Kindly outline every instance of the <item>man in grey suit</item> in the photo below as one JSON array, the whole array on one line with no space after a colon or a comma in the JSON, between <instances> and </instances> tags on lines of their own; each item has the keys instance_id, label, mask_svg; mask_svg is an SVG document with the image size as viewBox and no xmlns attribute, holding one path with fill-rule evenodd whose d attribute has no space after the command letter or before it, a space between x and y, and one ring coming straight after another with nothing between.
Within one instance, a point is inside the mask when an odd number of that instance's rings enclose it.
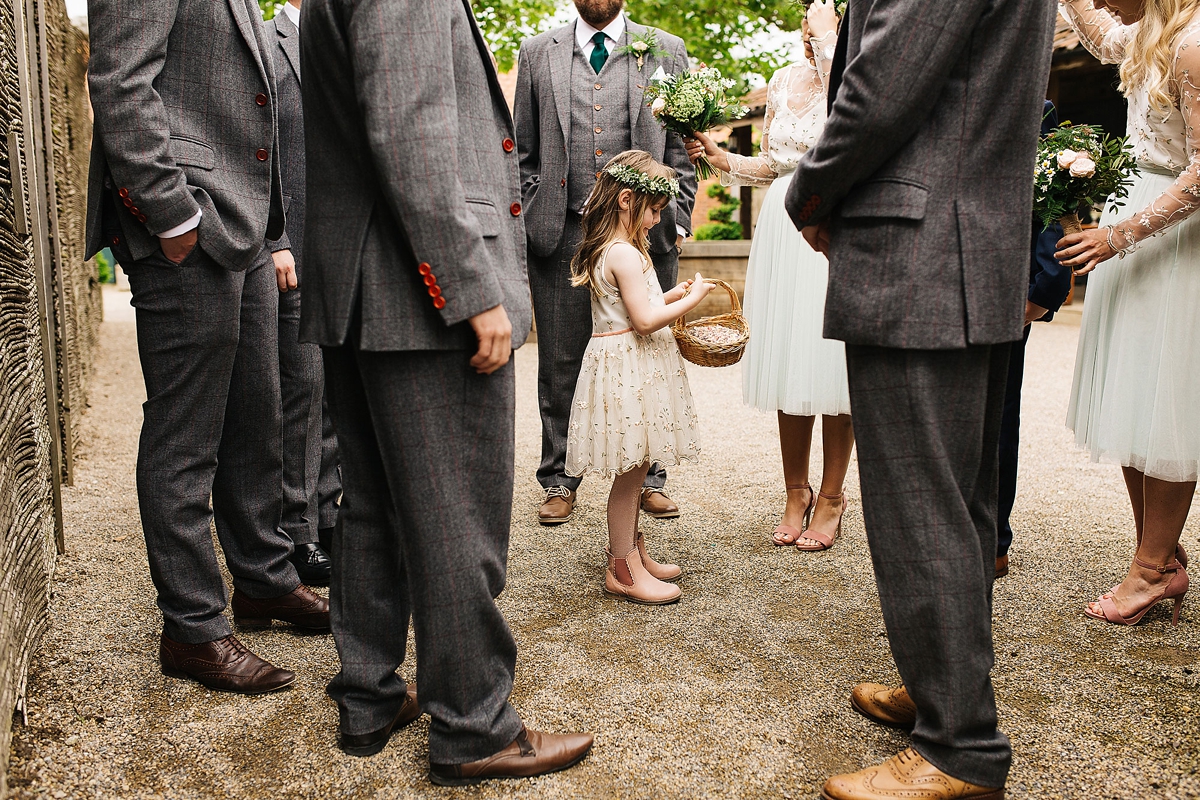
<instances>
[{"instance_id":1,"label":"man in grey suit","mask_svg":"<svg viewBox=\"0 0 1200 800\"><path fill-rule=\"evenodd\" d=\"M274 74L255 0L94 0L88 4L92 45L89 84L95 119L88 201L87 254L109 245L129 276L136 313L139 353L147 392L137 468L139 502L150 567L164 621L159 655L164 674L195 678L211 688L249 693L268 691L292 684L295 675L258 659L232 636L223 612L227 600L210 533L213 518L234 586L232 614L244 626L270 625L273 618L316 630L329 630L328 603L301 585L288 557L291 544L279 533L281 472L279 371L276 338L277 289L264 239L279 237L284 222L276 150Z\"/></svg>"},{"instance_id":2,"label":"man in grey suit","mask_svg":"<svg viewBox=\"0 0 1200 800\"><path fill-rule=\"evenodd\" d=\"M531 313L523 255L524 233L512 123L485 43L466 0L308 0L303 4L301 46L308 174L302 337L323 345L330 410L338 433L344 488L340 535L333 541L332 621L342 668L327 687L340 710L341 748L356 756L380 751L394 730L429 712L430 779L441 785L460 785L494 777L526 776L562 769L584 758L592 743L591 735L558 736L526 730L510 702L517 645L494 599L504 588L512 501L514 454L514 369L509 357L530 330ZM403 661L410 616L415 629L420 695L394 671Z\"/></svg>"},{"instance_id":3,"label":"man in grey suit","mask_svg":"<svg viewBox=\"0 0 1200 800\"><path fill-rule=\"evenodd\" d=\"M288 0L267 26L273 46L278 98L279 159L284 203L287 215L284 234L267 245L272 252L279 291L279 352L283 434L283 503L281 528L295 546L291 559L302 581L309 585L328 586L331 570L327 551L337 519L340 490L336 438L324 404L324 369L319 345L299 342L301 305L302 251L305 205L305 159L300 67L300 0Z\"/></svg>"},{"instance_id":4,"label":"man in grey suit","mask_svg":"<svg viewBox=\"0 0 1200 800\"><path fill-rule=\"evenodd\" d=\"M1010 343L1021 338L1026 294L1033 169L1055 21L1055 4L1042 0L851 0L835 56L828 121L820 140L800 162L787 196L789 214L831 261L824 333L845 342L860 469L865 521L885 623L903 688L860 685L851 696L856 709L885 724L912 727L912 747L880 766L830 779L822 796L836 800L894 798L922 784L925 798L1002 798L1011 759L1009 740L999 731L990 672L993 662L991 596L997 535L998 442Z\"/></svg>"},{"instance_id":5,"label":"man in grey suit","mask_svg":"<svg viewBox=\"0 0 1200 800\"><path fill-rule=\"evenodd\" d=\"M678 37L634 23L623 12L624 0L574 0L580 17L577 21L523 42L520 52L514 107L528 238L530 284L537 324L539 351L539 403L542 425L542 460L536 477L547 494L537 516L544 526L570 521L580 478L566 475L565 461L570 410L583 356L592 332L588 288L570 286L570 262L581 240L580 216L598 173L612 156L629 149L641 149L679 173L681 196L662 210L662 221L650 233L650 252L664 292L676 284L679 246L689 233L697 180L680 137L667 133L646 106L643 90L659 70L673 75L690 69L685 44ZM665 493L666 472L661 465L653 464L647 476L641 506L647 514L660 518L677 517L680 511ZM656 40L658 53L648 50L641 62L622 50L636 38Z\"/></svg>"}]
</instances>

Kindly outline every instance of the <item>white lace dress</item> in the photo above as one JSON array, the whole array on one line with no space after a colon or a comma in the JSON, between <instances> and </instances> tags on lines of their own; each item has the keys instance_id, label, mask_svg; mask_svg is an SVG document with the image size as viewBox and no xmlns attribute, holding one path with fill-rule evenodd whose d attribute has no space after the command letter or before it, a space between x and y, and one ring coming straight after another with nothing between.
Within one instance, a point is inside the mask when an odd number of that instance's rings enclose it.
<instances>
[{"instance_id":1,"label":"white lace dress","mask_svg":"<svg viewBox=\"0 0 1200 800\"><path fill-rule=\"evenodd\" d=\"M568 433L566 471L572 477L594 472L609 477L629 470L651 459L667 466L699 461L698 422L683 361L672 333L667 327L644 337L635 333L618 289L603 278L604 257L596 268L600 297L592 296L593 335L584 355L573 402ZM647 260L644 272L651 305L664 306L663 293L651 263Z\"/></svg>"},{"instance_id":2,"label":"white lace dress","mask_svg":"<svg viewBox=\"0 0 1200 800\"><path fill-rule=\"evenodd\" d=\"M1100 224L1114 226L1113 243L1132 252L1101 264L1089 276L1067 423L1080 446L1090 450L1092 458L1135 468L1155 478L1172 482L1196 481L1200 462L1200 218L1192 216L1200 201L1200 92L1192 76L1200 76L1200 24L1195 19L1175 41L1171 88L1175 107L1165 114L1151 109L1147 90L1134 90L1128 101L1128 131L1141 172L1125 201L1116 212L1106 209ZM1091 0L1070 0L1061 6L1087 49L1106 63L1120 63L1137 26L1123 26L1106 12L1094 10Z\"/></svg>"},{"instance_id":3,"label":"white lace dress","mask_svg":"<svg viewBox=\"0 0 1200 800\"><path fill-rule=\"evenodd\" d=\"M742 363L744 402L759 410L809 416L850 414L844 343L822 337L828 270L827 260L808 245L785 211L784 200L800 157L819 139L825 123L829 73L836 35L830 32L823 40L812 40L816 64L803 60L776 71L769 84L761 154L755 158L729 154L731 171L722 175L724 185L768 186L753 239L747 274L744 311L752 333Z\"/></svg>"}]
</instances>

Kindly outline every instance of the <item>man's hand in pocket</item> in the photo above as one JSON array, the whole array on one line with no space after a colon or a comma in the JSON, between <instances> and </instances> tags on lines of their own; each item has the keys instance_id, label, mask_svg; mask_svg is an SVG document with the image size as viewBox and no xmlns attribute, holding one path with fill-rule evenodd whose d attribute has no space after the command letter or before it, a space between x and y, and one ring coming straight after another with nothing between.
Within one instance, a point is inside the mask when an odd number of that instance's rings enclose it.
<instances>
[{"instance_id":1,"label":"man's hand in pocket","mask_svg":"<svg viewBox=\"0 0 1200 800\"><path fill-rule=\"evenodd\" d=\"M197 243L197 230L194 229L178 236L169 238L160 238L160 246L166 258L176 264L181 263L192 251Z\"/></svg>"}]
</instances>

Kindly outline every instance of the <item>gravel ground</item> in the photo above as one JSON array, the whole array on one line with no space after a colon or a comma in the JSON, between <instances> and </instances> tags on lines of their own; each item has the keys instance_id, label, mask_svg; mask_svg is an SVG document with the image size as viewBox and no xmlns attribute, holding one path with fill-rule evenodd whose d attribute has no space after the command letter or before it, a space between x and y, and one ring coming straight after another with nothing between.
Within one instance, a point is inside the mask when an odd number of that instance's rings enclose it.
<instances>
[{"instance_id":1,"label":"gravel ground","mask_svg":"<svg viewBox=\"0 0 1200 800\"><path fill-rule=\"evenodd\" d=\"M576 520L558 529L541 530L535 522L538 439L534 346L518 353L518 473L508 588L500 600L521 647L513 702L531 726L552 730L587 729L597 732L596 750L581 766L559 775L455 791L435 789L426 781L426 722L403 731L374 759L351 759L335 749L336 710L323 691L337 664L331 639L293 636L280 628L243 637L258 653L299 673L295 689L255 699L225 695L160 675L155 656L159 624L139 527L133 472L143 393L127 296L112 293L76 485L64 492L68 551L59 561L50 631L29 677L29 724L15 726L9 788L13 797L247 798L384 797L813 797L826 776L886 759L907 744L904 735L871 724L850 710L846 695L857 680L896 681L880 615L858 504L857 470L852 468L844 539L830 553L815 555L771 547L768 538L782 508L782 479L773 419L741 406L739 369L689 369L705 437L703 464L672 470L671 493L685 511L679 521L645 523L653 551L684 566L683 602L664 608L632 607L601 594L605 484L585 482ZM1172 629L1166 603L1137 628L1119 628L1084 619L1080 607L1123 574L1131 554L1132 526L1117 468L1089 463L1063 426L1078 327L1063 323L1037 326L1029 345L1021 481L1011 575L996 585L997 682L1002 725L1016 747L1010 798L1200 798L1200 611L1186 605L1180 627ZM1195 514L1184 541L1197 543Z\"/></svg>"}]
</instances>

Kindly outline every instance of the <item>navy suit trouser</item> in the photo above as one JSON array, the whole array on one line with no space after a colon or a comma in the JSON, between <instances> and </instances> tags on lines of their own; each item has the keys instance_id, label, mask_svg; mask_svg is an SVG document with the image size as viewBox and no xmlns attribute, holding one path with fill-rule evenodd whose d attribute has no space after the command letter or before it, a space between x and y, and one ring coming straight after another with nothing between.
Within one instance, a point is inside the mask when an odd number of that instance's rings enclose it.
<instances>
[{"instance_id":1,"label":"navy suit trouser","mask_svg":"<svg viewBox=\"0 0 1200 800\"><path fill-rule=\"evenodd\" d=\"M1021 400L1026 346L1032 326L1026 326L1022 339L1012 342L999 439L999 476L997 557L1007 555L1013 540L1013 533L1010 523L1010 515L1015 503L1018 467Z\"/></svg>"}]
</instances>

